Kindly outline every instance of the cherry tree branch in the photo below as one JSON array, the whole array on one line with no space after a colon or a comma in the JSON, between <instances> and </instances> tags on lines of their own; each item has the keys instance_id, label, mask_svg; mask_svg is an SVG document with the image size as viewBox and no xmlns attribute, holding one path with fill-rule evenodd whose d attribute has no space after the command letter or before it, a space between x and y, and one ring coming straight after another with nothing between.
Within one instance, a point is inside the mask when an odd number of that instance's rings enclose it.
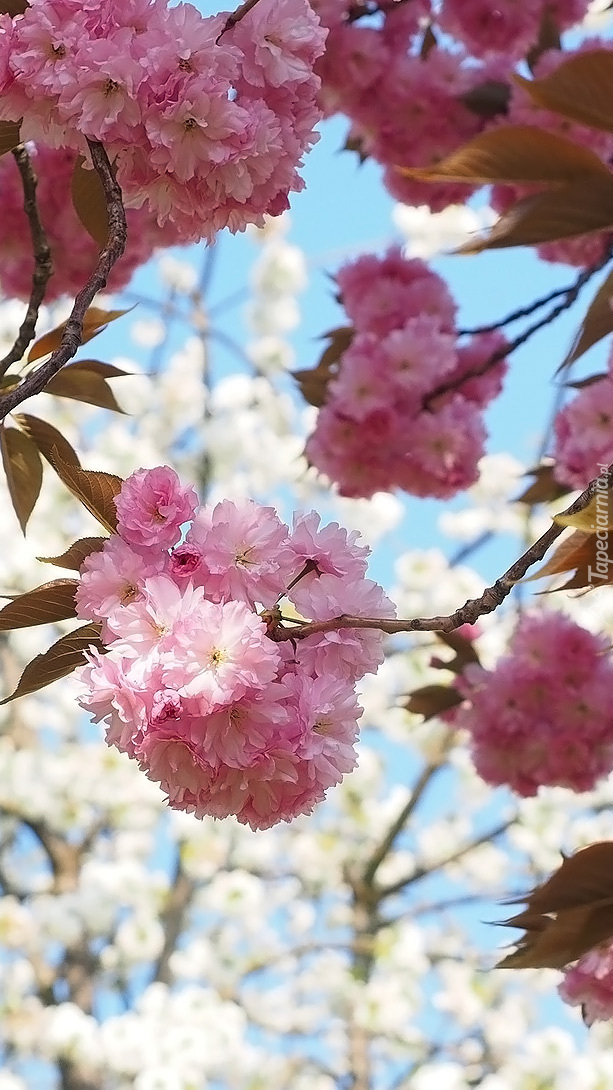
<instances>
[{"instance_id":1,"label":"cherry tree branch","mask_svg":"<svg viewBox=\"0 0 613 1090\"><path fill-rule=\"evenodd\" d=\"M105 287L111 270L124 252L127 235L127 227L120 188L115 179L111 165L103 145L97 141L88 140L93 166L101 180L106 200L109 224L109 233L105 247L100 251L97 264L83 289L77 295L70 315L66 322L60 345L42 365L28 375L18 387L0 397L0 421L27 399L41 392L54 375L73 357L81 344L84 317L96 294Z\"/></svg>"},{"instance_id":2,"label":"cherry tree branch","mask_svg":"<svg viewBox=\"0 0 613 1090\"><path fill-rule=\"evenodd\" d=\"M330 619L312 622L298 623L287 629L271 610L262 615L268 626L268 635L276 642L287 640L297 641L314 635L345 629L377 630L391 635L412 632L450 632L466 624L474 624L478 618L495 611L504 601L518 581L522 579L533 565L543 559L550 547L563 532L564 527L554 524L535 542L490 586L486 588L480 597L468 600L451 614L417 618L395 619L356 616L344 614ZM597 491L602 488L603 476L606 480L608 489L613 489L613 462L605 474L593 479L581 495L560 514L569 515L575 514L585 509Z\"/></svg>"},{"instance_id":3,"label":"cherry tree branch","mask_svg":"<svg viewBox=\"0 0 613 1090\"><path fill-rule=\"evenodd\" d=\"M248 13L258 2L258 0L246 0L233 12L229 15L221 31L216 40L217 44L222 36L244 18Z\"/></svg>"},{"instance_id":4,"label":"cherry tree branch","mask_svg":"<svg viewBox=\"0 0 613 1090\"><path fill-rule=\"evenodd\" d=\"M472 334L492 332L499 328L533 312L557 297L562 296L561 301L543 316L535 321L513 340L495 351L481 363L463 373L460 377L441 383L423 399L423 409L430 409L438 398L456 390L472 379L480 377L524 344L537 332L551 323L574 304L583 288L613 257L613 243L609 241L602 256L594 263L580 273L572 285L554 292L522 310L516 311L497 323L472 330L461 330L461 334Z\"/></svg>"},{"instance_id":5,"label":"cherry tree branch","mask_svg":"<svg viewBox=\"0 0 613 1090\"><path fill-rule=\"evenodd\" d=\"M43 302L48 282L53 272L52 257L46 233L40 217L36 196L37 178L33 169L30 157L24 145L20 144L11 151L21 175L24 198L24 210L28 219L34 258L34 267L30 297L24 319L12 348L0 362L0 376L4 375L12 364L20 360L33 338L40 307Z\"/></svg>"}]
</instances>

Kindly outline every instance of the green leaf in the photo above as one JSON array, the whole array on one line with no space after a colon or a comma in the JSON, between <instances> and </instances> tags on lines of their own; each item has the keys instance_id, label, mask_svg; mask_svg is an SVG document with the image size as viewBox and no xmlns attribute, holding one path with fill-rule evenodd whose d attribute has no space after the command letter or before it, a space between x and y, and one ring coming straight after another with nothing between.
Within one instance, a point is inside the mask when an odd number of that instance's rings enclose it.
<instances>
[{"instance_id":1,"label":"green leaf","mask_svg":"<svg viewBox=\"0 0 613 1090\"><path fill-rule=\"evenodd\" d=\"M14 692L0 703L5 704L18 697L37 691L72 672L87 661L84 653L89 649L94 648L103 653L107 650L100 638L100 624L90 623L59 639L48 651L35 657L26 667Z\"/></svg>"},{"instance_id":2,"label":"green leaf","mask_svg":"<svg viewBox=\"0 0 613 1090\"><path fill-rule=\"evenodd\" d=\"M79 571L86 557L101 550L108 538L100 537L86 537L74 542L63 554L53 557L37 557L39 561L62 568L66 568Z\"/></svg>"},{"instance_id":3,"label":"green leaf","mask_svg":"<svg viewBox=\"0 0 613 1090\"><path fill-rule=\"evenodd\" d=\"M93 168L87 169L84 165L84 158L80 155L76 160L71 182L71 193L73 206L81 223L90 236L102 250L106 244L109 233L109 225L107 205L103 186L97 172Z\"/></svg>"},{"instance_id":4,"label":"green leaf","mask_svg":"<svg viewBox=\"0 0 613 1090\"><path fill-rule=\"evenodd\" d=\"M451 686L432 684L418 689L411 693L405 706L408 711L423 715L425 721L452 709L462 703L464 698L456 689Z\"/></svg>"},{"instance_id":5,"label":"green leaf","mask_svg":"<svg viewBox=\"0 0 613 1090\"><path fill-rule=\"evenodd\" d=\"M16 597L0 610L0 631L9 631L20 628L52 623L75 616L75 591L79 584L76 579L57 579Z\"/></svg>"},{"instance_id":6,"label":"green leaf","mask_svg":"<svg viewBox=\"0 0 613 1090\"><path fill-rule=\"evenodd\" d=\"M0 430L0 445L2 458L9 494L22 531L25 535L27 523L40 493L42 482L42 463L38 449L30 437L16 428L3 426Z\"/></svg>"},{"instance_id":7,"label":"green leaf","mask_svg":"<svg viewBox=\"0 0 613 1090\"><path fill-rule=\"evenodd\" d=\"M42 419L26 414L15 414L14 419L22 431L33 441L40 452L50 464L53 464L52 451L58 452L62 462L80 468L80 462L78 456L64 436L53 426Z\"/></svg>"},{"instance_id":8,"label":"green leaf","mask_svg":"<svg viewBox=\"0 0 613 1090\"><path fill-rule=\"evenodd\" d=\"M102 375L81 362L77 362L66 366L55 375L45 387L44 393L68 398L121 413L125 412L117 402L113 392Z\"/></svg>"},{"instance_id":9,"label":"green leaf","mask_svg":"<svg viewBox=\"0 0 613 1090\"><path fill-rule=\"evenodd\" d=\"M117 515L115 501L123 483L122 478L106 472L85 470L64 462L57 452L52 452L50 461L61 480L100 523L111 533L115 532L117 527Z\"/></svg>"}]
</instances>

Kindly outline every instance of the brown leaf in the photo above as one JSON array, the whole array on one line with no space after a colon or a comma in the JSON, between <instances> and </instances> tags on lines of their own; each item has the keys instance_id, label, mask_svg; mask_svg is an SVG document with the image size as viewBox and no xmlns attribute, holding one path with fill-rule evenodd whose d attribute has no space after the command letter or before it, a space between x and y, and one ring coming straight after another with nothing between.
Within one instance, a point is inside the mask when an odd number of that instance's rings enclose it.
<instances>
[{"instance_id":1,"label":"brown leaf","mask_svg":"<svg viewBox=\"0 0 613 1090\"><path fill-rule=\"evenodd\" d=\"M511 89L508 83L495 80L486 80L460 96L460 101L469 109L480 117L489 119L507 112L511 95Z\"/></svg>"},{"instance_id":2,"label":"brown leaf","mask_svg":"<svg viewBox=\"0 0 613 1090\"><path fill-rule=\"evenodd\" d=\"M85 651L93 647L103 654L106 649L100 639L100 624L89 623L62 637L46 652L35 657L26 667L14 692L0 703L5 704L18 697L37 691L72 672L79 666L86 662Z\"/></svg>"},{"instance_id":3,"label":"brown leaf","mask_svg":"<svg viewBox=\"0 0 613 1090\"><path fill-rule=\"evenodd\" d=\"M7 153L17 146L21 142L20 131L20 122L6 121L0 121L0 155Z\"/></svg>"},{"instance_id":4,"label":"brown leaf","mask_svg":"<svg viewBox=\"0 0 613 1090\"><path fill-rule=\"evenodd\" d=\"M322 354L316 367L293 372L292 376L298 384L305 400L310 404L320 408L325 402L329 383L338 374L340 358L350 345L354 335L354 327L341 327L322 335L330 342Z\"/></svg>"},{"instance_id":5,"label":"brown leaf","mask_svg":"<svg viewBox=\"0 0 613 1090\"><path fill-rule=\"evenodd\" d=\"M526 582L572 571L576 574L557 590L579 589L608 584L613 578L613 566L607 568L606 574L599 570L597 554L599 550L599 542L594 534L578 530L564 539L544 566L537 572L522 581Z\"/></svg>"},{"instance_id":6,"label":"brown leaf","mask_svg":"<svg viewBox=\"0 0 613 1090\"><path fill-rule=\"evenodd\" d=\"M419 55L421 60L426 60L431 52L437 45L437 39L432 26L429 22L422 39Z\"/></svg>"},{"instance_id":7,"label":"brown leaf","mask_svg":"<svg viewBox=\"0 0 613 1090\"><path fill-rule=\"evenodd\" d=\"M611 303L613 296L613 270L607 276L592 300L569 352L561 365L559 371L567 367L578 359L591 347L613 331L613 310Z\"/></svg>"},{"instance_id":8,"label":"brown leaf","mask_svg":"<svg viewBox=\"0 0 613 1090\"><path fill-rule=\"evenodd\" d=\"M83 322L83 333L81 339L81 344L85 344L104 329L111 322L129 312L132 308L117 310L107 311L97 307L90 307L85 314ZM59 347L66 325L66 321L50 331L34 342L28 355L28 362L30 363L50 354Z\"/></svg>"},{"instance_id":9,"label":"brown leaf","mask_svg":"<svg viewBox=\"0 0 613 1090\"><path fill-rule=\"evenodd\" d=\"M438 639L455 652L454 658L446 662L441 662L441 667L460 675L468 664L479 664L480 660L473 642L457 630L448 633L440 632L436 634Z\"/></svg>"},{"instance_id":10,"label":"brown leaf","mask_svg":"<svg viewBox=\"0 0 613 1090\"><path fill-rule=\"evenodd\" d=\"M601 372L586 377L582 379L570 382L564 384L566 387L580 390L591 386L609 377L609 372Z\"/></svg>"},{"instance_id":11,"label":"brown leaf","mask_svg":"<svg viewBox=\"0 0 613 1090\"><path fill-rule=\"evenodd\" d=\"M525 910L503 922L503 926L518 926L527 932L519 939L516 950L499 962L499 967L516 968L563 968L606 940L613 938L613 842L601 842L592 845L563 860L561 867L544 883L521 898L528 905Z\"/></svg>"},{"instance_id":12,"label":"brown leaf","mask_svg":"<svg viewBox=\"0 0 613 1090\"><path fill-rule=\"evenodd\" d=\"M609 168L589 149L564 137L533 126L513 125L485 131L437 163L425 168L398 168L400 172L417 179L427 181L439 181L452 180L474 184L539 184L560 185L588 177L609 176Z\"/></svg>"},{"instance_id":13,"label":"brown leaf","mask_svg":"<svg viewBox=\"0 0 613 1090\"><path fill-rule=\"evenodd\" d=\"M80 155L76 160L71 182L71 193L73 206L81 223L91 237L102 250L106 244L109 233L109 225L107 205L103 185L97 172L93 168L87 169L84 165L84 158Z\"/></svg>"},{"instance_id":14,"label":"brown leaf","mask_svg":"<svg viewBox=\"0 0 613 1090\"><path fill-rule=\"evenodd\" d=\"M523 476L534 476L534 480L514 501L531 506L541 503L548 503L556 500L571 491L570 487L559 482L554 475L555 463L544 464L527 471Z\"/></svg>"},{"instance_id":15,"label":"brown leaf","mask_svg":"<svg viewBox=\"0 0 613 1090\"><path fill-rule=\"evenodd\" d=\"M53 464L51 455L54 450L58 452L63 462L76 467L80 467L80 462L76 453L70 444L58 430L46 421L28 414L15 414L14 419L24 433L30 437L47 461Z\"/></svg>"},{"instance_id":16,"label":"brown leaf","mask_svg":"<svg viewBox=\"0 0 613 1090\"><path fill-rule=\"evenodd\" d=\"M77 362L79 367L86 369L105 378L121 377L130 375L131 373L124 370L109 363L94 359L78 360ZM68 367L75 366L75 364L69 364Z\"/></svg>"},{"instance_id":17,"label":"brown leaf","mask_svg":"<svg viewBox=\"0 0 613 1090\"><path fill-rule=\"evenodd\" d=\"M125 412L117 402L113 392L103 376L80 362L67 365L63 368L50 380L45 387L44 393L68 398L121 413Z\"/></svg>"},{"instance_id":18,"label":"brown leaf","mask_svg":"<svg viewBox=\"0 0 613 1090\"><path fill-rule=\"evenodd\" d=\"M501 216L485 236L470 241L458 249L458 253L475 254L488 249L530 245L602 231L613 227L613 173L607 177L589 176L556 189L538 193L521 199Z\"/></svg>"},{"instance_id":19,"label":"brown leaf","mask_svg":"<svg viewBox=\"0 0 613 1090\"><path fill-rule=\"evenodd\" d=\"M596 49L571 56L560 64L551 74L541 79L530 81L516 75L516 80L538 105L582 124L613 133L613 55L609 49Z\"/></svg>"},{"instance_id":20,"label":"brown leaf","mask_svg":"<svg viewBox=\"0 0 613 1090\"><path fill-rule=\"evenodd\" d=\"M456 689L450 686L431 684L420 688L411 693L404 707L409 711L424 716L425 721L452 709L462 703L464 698Z\"/></svg>"},{"instance_id":21,"label":"brown leaf","mask_svg":"<svg viewBox=\"0 0 613 1090\"><path fill-rule=\"evenodd\" d=\"M42 463L38 449L31 439L17 428L2 426L0 430L0 445L2 458L9 494L22 531L25 535L27 523L39 495L42 483Z\"/></svg>"},{"instance_id":22,"label":"brown leaf","mask_svg":"<svg viewBox=\"0 0 613 1090\"><path fill-rule=\"evenodd\" d=\"M37 557L39 561L62 568L66 568L74 570L80 570L85 559L91 554L101 550L108 539L103 537L86 537L74 542L63 554L53 557Z\"/></svg>"},{"instance_id":23,"label":"brown leaf","mask_svg":"<svg viewBox=\"0 0 613 1090\"><path fill-rule=\"evenodd\" d=\"M117 527L117 516L115 500L124 482L120 477L106 472L85 470L65 463L58 454L52 454L50 460L60 479L100 523L111 533L115 532Z\"/></svg>"},{"instance_id":24,"label":"brown leaf","mask_svg":"<svg viewBox=\"0 0 613 1090\"><path fill-rule=\"evenodd\" d=\"M7 14L12 17L24 13L29 5L28 0L1 0L0 5L0 14Z\"/></svg>"},{"instance_id":25,"label":"brown leaf","mask_svg":"<svg viewBox=\"0 0 613 1090\"><path fill-rule=\"evenodd\" d=\"M20 628L52 623L75 616L75 591L79 583L74 579L56 579L14 598L0 610L0 631L9 631Z\"/></svg>"}]
</instances>

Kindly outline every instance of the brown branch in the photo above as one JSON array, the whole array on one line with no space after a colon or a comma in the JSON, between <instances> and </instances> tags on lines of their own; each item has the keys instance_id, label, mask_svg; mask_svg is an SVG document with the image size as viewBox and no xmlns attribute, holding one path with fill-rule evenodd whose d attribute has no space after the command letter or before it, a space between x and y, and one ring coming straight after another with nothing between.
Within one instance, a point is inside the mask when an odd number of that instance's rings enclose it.
<instances>
[{"instance_id":1,"label":"brown branch","mask_svg":"<svg viewBox=\"0 0 613 1090\"><path fill-rule=\"evenodd\" d=\"M28 220L35 264L32 279L31 293L24 319L12 348L0 362L0 376L4 375L12 364L21 359L25 351L33 339L40 307L44 299L48 282L53 272L51 252L45 230L41 220L36 199L37 179L25 145L21 144L11 150L21 176L24 198L24 210Z\"/></svg>"},{"instance_id":2,"label":"brown branch","mask_svg":"<svg viewBox=\"0 0 613 1090\"><path fill-rule=\"evenodd\" d=\"M0 398L0 421L24 401L42 391L50 380L75 354L81 343L84 317L97 292L105 287L111 270L125 250L127 231L125 215L120 188L115 179L111 165L103 145L97 141L88 140L93 165L101 180L105 194L109 223L109 234L105 247L101 250L96 267L84 287L77 295L70 315L66 323L60 344L47 361L28 375L20 385Z\"/></svg>"},{"instance_id":3,"label":"brown branch","mask_svg":"<svg viewBox=\"0 0 613 1090\"><path fill-rule=\"evenodd\" d=\"M168 892L166 901L160 917L164 934L164 944L152 974L152 980L168 985L171 983L170 960L175 951L185 922L185 918L195 890L194 882L188 876L182 866L180 850L180 845L177 854L174 876L171 887Z\"/></svg>"},{"instance_id":4,"label":"brown branch","mask_svg":"<svg viewBox=\"0 0 613 1090\"><path fill-rule=\"evenodd\" d=\"M426 867L421 867L402 878L380 889L381 898L391 896L402 892L410 886L444 869L453 863L458 862L475 849L482 845L490 842L503 834L515 823L517 818L513 817L501 823L493 829L487 831L468 843L463 845L436 863Z\"/></svg>"},{"instance_id":5,"label":"brown branch","mask_svg":"<svg viewBox=\"0 0 613 1090\"><path fill-rule=\"evenodd\" d=\"M532 306L536 310L561 294L563 299L545 315L534 322L513 340L495 351L481 363L466 371L459 377L450 379L440 384L423 399L423 409L431 409L434 401L448 393L458 390L468 381L482 376L526 342L537 332L551 323L574 304L583 288L593 276L603 268L613 256L613 244L609 240L603 254L598 260L580 273L572 285L538 301ZM526 308L524 312L518 311L494 325L481 327L472 333L491 332L504 325L532 312L531 308ZM472 332L464 329L463 333Z\"/></svg>"},{"instance_id":6,"label":"brown branch","mask_svg":"<svg viewBox=\"0 0 613 1090\"><path fill-rule=\"evenodd\" d=\"M244 18L248 13L258 2L258 0L246 0L233 12L229 15L221 31L216 40L217 45L222 36Z\"/></svg>"},{"instance_id":7,"label":"brown branch","mask_svg":"<svg viewBox=\"0 0 613 1090\"><path fill-rule=\"evenodd\" d=\"M343 614L327 620L299 623L291 628L285 628L282 623L268 625L268 635L277 642L288 640L298 641L312 635L344 629L377 630L391 635L412 632L450 632L466 624L474 624L478 618L495 611L504 601L518 581L522 579L533 565L543 559L548 550L562 533L565 527L554 524L515 561L505 573L490 586L486 588L480 597L468 600L451 614L423 618L401 619L370 618ZM577 499L566 508L562 514L571 515L585 509L601 484L603 476L594 479ZM613 489L613 462L606 472L607 488Z\"/></svg>"},{"instance_id":8,"label":"brown branch","mask_svg":"<svg viewBox=\"0 0 613 1090\"><path fill-rule=\"evenodd\" d=\"M391 850L397 837L402 831L422 799L424 793L443 763L443 757L438 761L426 764L417 779L407 801L381 840L372 853L364 869L363 880L367 885L372 885L377 871ZM451 734L444 752L446 754L451 738Z\"/></svg>"}]
</instances>

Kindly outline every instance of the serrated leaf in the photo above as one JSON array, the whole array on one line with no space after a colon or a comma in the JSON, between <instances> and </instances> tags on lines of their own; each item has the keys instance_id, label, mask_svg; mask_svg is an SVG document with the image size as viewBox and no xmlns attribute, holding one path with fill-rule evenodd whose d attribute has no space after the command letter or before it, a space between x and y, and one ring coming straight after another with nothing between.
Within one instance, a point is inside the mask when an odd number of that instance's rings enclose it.
<instances>
[{"instance_id":1,"label":"serrated leaf","mask_svg":"<svg viewBox=\"0 0 613 1090\"><path fill-rule=\"evenodd\" d=\"M90 623L59 639L48 651L35 657L25 668L17 687L11 695L0 702L5 704L21 696L37 691L58 679L67 675L86 662L85 651L92 647L103 653L107 650L100 638L100 624Z\"/></svg>"},{"instance_id":2,"label":"serrated leaf","mask_svg":"<svg viewBox=\"0 0 613 1090\"><path fill-rule=\"evenodd\" d=\"M74 209L81 223L90 236L102 250L106 244L109 233L109 225L107 205L103 186L99 175L93 168L87 169L84 165L84 158L80 155L76 160L71 181L71 196Z\"/></svg>"},{"instance_id":3,"label":"serrated leaf","mask_svg":"<svg viewBox=\"0 0 613 1090\"><path fill-rule=\"evenodd\" d=\"M10 631L20 628L52 623L75 616L75 591L79 584L76 579L57 579L42 585L15 598L0 610L0 631Z\"/></svg>"},{"instance_id":4,"label":"serrated leaf","mask_svg":"<svg viewBox=\"0 0 613 1090\"><path fill-rule=\"evenodd\" d=\"M6 477L9 494L22 531L25 535L27 523L40 493L42 482L42 461L37 448L29 436L16 428L3 426L0 429L0 445L3 465Z\"/></svg>"},{"instance_id":5,"label":"serrated leaf","mask_svg":"<svg viewBox=\"0 0 613 1090\"><path fill-rule=\"evenodd\" d=\"M607 177L590 176L559 188L534 194L521 199L499 218L485 236L470 241L456 251L462 254L475 254L489 249L531 245L603 231L613 227L613 173Z\"/></svg>"},{"instance_id":6,"label":"serrated leaf","mask_svg":"<svg viewBox=\"0 0 613 1090\"><path fill-rule=\"evenodd\" d=\"M123 483L122 478L106 472L85 470L65 463L58 454L52 455L50 461L60 478L73 494L110 533L115 532L117 527L117 515L115 501Z\"/></svg>"},{"instance_id":7,"label":"serrated leaf","mask_svg":"<svg viewBox=\"0 0 613 1090\"><path fill-rule=\"evenodd\" d=\"M406 710L414 713L423 715L425 721L452 709L462 703L464 698L456 689L450 686L431 684L422 687L411 693L405 705Z\"/></svg>"},{"instance_id":8,"label":"serrated leaf","mask_svg":"<svg viewBox=\"0 0 613 1090\"><path fill-rule=\"evenodd\" d=\"M525 910L502 922L503 926L524 928L526 933L519 939L516 950L502 960L497 967L516 968L563 968L606 940L613 938L613 842L601 842L592 845L563 860L561 867L545 882L520 899L528 905ZM514 900L505 903L519 903Z\"/></svg>"},{"instance_id":9,"label":"serrated leaf","mask_svg":"<svg viewBox=\"0 0 613 1090\"><path fill-rule=\"evenodd\" d=\"M609 176L609 168L591 150L564 137L533 126L513 125L498 128L482 133L434 165L426 168L396 168L410 177L425 181L444 181L451 180L473 184L540 184L559 185L593 176L598 177Z\"/></svg>"},{"instance_id":10,"label":"serrated leaf","mask_svg":"<svg viewBox=\"0 0 613 1090\"><path fill-rule=\"evenodd\" d=\"M611 305L613 294L613 270L607 276L592 300L569 352L559 369L559 371L569 366L578 359L591 347L613 331L613 309Z\"/></svg>"},{"instance_id":11,"label":"serrated leaf","mask_svg":"<svg viewBox=\"0 0 613 1090\"><path fill-rule=\"evenodd\" d=\"M117 402L113 392L102 375L78 362L62 368L50 381L45 387L44 393L68 398L121 413L125 412Z\"/></svg>"},{"instance_id":12,"label":"serrated leaf","mask_svg":"<svg viewBox=\"0 0 613 1090\"><path fill-rule=\"evenodd\" d=\"M97 307L90 307L85 314L83 322L83 331L81 339L81 345L86 343L105 329L108 324L129 312L134 307L121 310L107 311ZM28 362L32 363L56 350L59 346L67 323L64 322L35 341L28 354Z\"/></svg>"},{"instance_id":13,"label":"serrated leaf","mask_svg":"<svg viewBox=\"0 0 613 1090\"><path fill-rule=\"evenodd\" d=\"M39 418L26 414L15 414L14 418L19 427L32 439L40 452L50 464L53 464L51 455L54 450L58 452L63 462L76 467L80 466L79 458L68 441L54 426Z\"/></svg>"},{"instance_id":14,"label":"serrated leaf","mask_svg":"<svg viewBox=\"0 0 613 1090\"><path fill-rule=\"evenodd\" d=\"M551 463L538 466L526 472L523 476L534 476L534 481L512 502L520 502L530 506L540 503L548 503L556 500L562 496L568 494L571 490L568 486L559 482L554 475L555 465Z\"/></svg>"},{"instance_id":15,"label":"serrated leaf","mask_svg":"<svg viewBox=\"0 0 613 1090\"><path fill-rule=\"evenodd\" d=\"M20 122L6 121L0 121L0 155L7 153L20 144L21 140L20 131Z\"/></svg>"},{"instance_id":16,"label":"serrated leaf","mask_svg":"<svg viewBox=\"0 0 613 1090\"><path fill-rule=\"evenodd\" d=\"M605 488L597 490L590 500L587 506L582 510L573 514L562 513L554 516L553 521L558 525L579 530L587 534L595 534L599 531L603 531L613 528L613 491Z\"/></svg>"},{"instance_id":17,"label":"serrated leaf","mask_svg":"<svg viewBox=\"0 0 613 1090\"><path fill-rule=\"evenodd\" d=\"M596 49L578 54L563 61L550 75L538 80L528 80L516 75L515 80L523 87L536 104L584 125L613 133L613 55L609 49Z\"/></svg>"},{"instance_id":18,"label":"serrated leaf","mask_svg":"<svg viewBox=\"0 0 613 1090\"><path fill-rule=\"evenodd\" d=\"M54 557L36 557L39 561L59 567L80 571L83 563L86 558L93 553L101 551L108 539L103 537L88 537L77 540L62 554Z\"/></svg>"}]
</instances>

